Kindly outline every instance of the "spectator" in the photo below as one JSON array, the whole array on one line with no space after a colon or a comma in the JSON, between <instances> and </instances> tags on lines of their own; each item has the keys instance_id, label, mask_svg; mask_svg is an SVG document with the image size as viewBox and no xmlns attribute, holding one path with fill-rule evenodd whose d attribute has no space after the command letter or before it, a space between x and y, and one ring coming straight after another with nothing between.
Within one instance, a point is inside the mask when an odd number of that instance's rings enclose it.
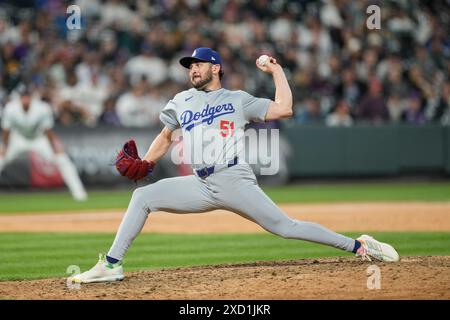
<instances>
[{"instance_id":1,"label":"spectator","mask_svg":"<svg viewBox=\"0 0 450 320\"><path fill-rule=\"evenodd\" d=\"M308 16L306 20L306 25L300 24L298 31L299 36L298 41L300 47L306 49L310 48L316 51L321 59L326 59L331 52L332 45L330 37L328 32L322 25L319 19L311 16Z\"/></svg>"},{"instance_id":2,"label":"spectator","mask_svg":"<svg viewBox=\"0 0 450 320\"><path fill-rule=\"evenodd\" d=\"M305 103L305 105L304 109L300 109L298 113L296 113L295 118L296 122L300 123L301 124L319 124L323 123L324 117L322 113L320 105L320 101L316 98L308 98Z\"/></svg>"},{"instance_id":3,"label":"spectator","mask_svg":"<svg viewBox=\"0 0 450 320\"><path fill-rule=\"evenodd\" d=\"M392 65L387 72L387 76L384 83L385 90L386 94L390 96L394 95L400 98L406 98L411 88L407 83L402 77L402 72L400 66L396 65Z\"/></svg>"},{"instance_id":4,"label":"spectator","mask_svg":"<svg viewBox=\"0 0 450 320\"><path fill-rule=\"evenodd\" d=\"M103 104L106 99L108 94L108 90L107 83L102 83L100 79L101 75L96 72L92 72L90 76L89 82L83 83L78 83L77 88L78 98L76 99L82 107L84 107L87 114L89 114L89 120L87 124L94 125L102 112Z\"/></svg>"},{"instance_id":5,"label":"spectator","mask_svg":"<svg viewBox=\"0 0 450 320\"><path fill-rule=\"evenodd\" d=\"M422 71L423 71L425 80L426 79L431 79L436 70L436 66L435 62L425 47L421 46L420 46L415 49L415 56L413 60L415 64L420 65Z\"/></svg>"},{"instance_id":6,"label":"spectator","mask_svg":"<svg viewBox=\"0 0 450 320\"><path fill-rule=\"evenodd\" d=\"M130 21L135 17L137 13L130 10L126 4L121 1L117 0L110 0L105 2L100 10L101 16L101 23L105 26L109 26L114 24L118 26L120 29L127 28Z\"/></svg>"},{"instance_id":7,"label":"spectator","mask_svg":"<svg viewBox=\"0 0 450 320\"><path fill-rule=\"evenodd\" d=\"M411 54L411 43L413 43L414 37L414 33L416 29L416 25L411 16L408 15L406 8L402 8L397 4L395 4L392 11L392 14L387 24L388 29L398 40L400 47L400 51L405 58Z\"/></svg>"},{"instance_id":8,"label":"spectator","mask_svg":"<svg viewBox=\"0 0 450 320\"><path fill-rule=\"evenodd\" d=\"M2 71L3 80L2 83L7 89L11 90L17 84L20 79L20 61L15 57L14 52L15 47L13 43L7 42L1 49Z\"/></svg>"},{"instance_id":9,"label":"spectator","mask_svg":"<svg viewBox=\"0 0 450 320\"><path fill-rule=\"evenodd\" d=\"M98 123L101 124L117 126L121 125L121 123L118 115L115 108L115 103L116 101L112 98L108 98L108 99L104 101L102 114L100 115L98 119Z\"/></svg>"},{"instance_id":10,"label":"spectator","mask_svg":"<svg viewBox=\"0 0 450 320\"><path fill-rule=\"evenodd\" d=\"M378 61L378 54L376 50L372 49L368 49L364 51L362 60L357 63L356 70L357 76L359 81L365 82L369 82L369 78L373 75L376 70L376 68Z\"/></svg>"},{"instance_id":11,"label":"spectator","mask_svg":"<svg viewBox=\"0 0 450 320\"><path fill-rule=\"evenodd\" d=\"M284 67L293 89L294 99L298 105L305 105L304 97L313 94L320 95L321 113L325 114L335 103L335 96L345 98L355 121L397 121L411 89L417 90L427 106L426 119L437 119L445 108L442 82L450 76L450 43L448 35L450 25L447 15L450 6L444 1L412 1L406 9L402 1L383 2L382 15L382 29L369 31L365 28L367 3L363 1L303 1L289 0L225 1L221 0L199 1L163 1L75 0L83 11L82 28L74 38L67 30L59 1L28 1L33 9L25 17L19 1L0 4L0 92L9 92L22 78L31 79L52 102L65 90L74 69L77 76L78 104L82 101L90 115L87 122L76 108L64 107L59 122L68 125L81 122L92 125L98 122L106 94L116 100L139 82L144 74L153 90L146 97L152 101L157 87L159 97L168 97L174 87L187 88L187 77L178 62L180 56L200 46L210 46L220 51L223 59L226 85L236 86L243 83L246 90L257 96L270 96L274 89L271 79L258 72L254 67L255 60L262 52L274 55ZM374 96L371 83L375 75L382 83L381 93ZM152 103L160 104L158 96Z\"/></svg>"},{"instance_id":12,"label":"spectator","mask_svg":"<svg viewBox=\"0 0 450 320\"><path fill-rule=\"evenodd\" d=\"M341 83L337 86L336 90L336 94L341 97L348 102L351 110L355 109L357 104L361 97L362 93L364 89L364 85L356 80L356 75L352 68L347 68L342 71L342 79Z\"/></svg>"},{"instance_id":13,"label":"spectator","mask_svg":"<svg viewBox=\"0 0 450 320\"><path fill-rule=\"evenodd\" d=\"M59 123L65 125L84 124L88 124L90 125L94 123L95 119L89 112L87 107L81 104L80 100L81 95L79 91L77 75L73 72L70 72L67 77L67 84L63 87L59 89L53 97L53 102L56 106L56 111Z\"/></svg>"},{"instance_id":14,"label":"spectator","mask_svg":"<svg viewBox=\"0 0 450 320\"><path fill-rule=\"evenodd\" d=\"M148 93L149 91L149 83L143 78L140 82L133 85L131 91L132 92L126 92L119 97L116 108L121 124L127 127L151 127L155 125L157 117L155 115L161 110L155 111L154 100Z\"/></svg>"},{"instance_id":15,"label":"spectator","mask_svg":"<svg viewBox=\"0 0 450 320\"><path fill-rule=\"evenodd\" d=\"M422 67L418 64L415 64L410 67L409 74L408 73L410 83L411 83L412 88L418 91L426 98L430 98L433 96L432 87L428 80L424 77L423 71Z\"/></svg>"},{"instance_id":16,"label":"spectator","mask_svg":"<svg viewBox=\"0 0 450 320\"><path fill-rule=\"evenodd\" d=\"M141 55L132 58L127 62L125 66L125 70L126 74L130 76L130 81L133 85L140 81L144 75L147 78L149 83L153 85L157 85L161 83L166 79L168 71L166 63L159 57L155 56L154 50L149 43L143 43L141 50Z\"/></svg>"},{"instance_id":17,"label":"spectator","mask_svg":"<svg viewBox=\"0 0 450 320\"><path fill-rule=\"evenodd\" d=\"M325 122L327 126L333 127L337 127L341 126L345 127L349 127L353 125L353 120L351 116L350 115L350 110L348 102L343 99L342 99L338 101L338 102L333 113L329 114L326 118Z\"/></svg>"},{"instance_id":18,"label":"spectator","mask_svg":"<svg viewBox=\"0 0 450 320\"><path fill-rule=\"evenodd\" d=\"M407 102L406 107L403 113L401 118L404 123L413 124L424 124L426 120L424 115L422 111L422 107L420 94L417 91L413 91L410 95L410 96Z\"/></svg>"},{"instance_id":19,"label":"spectator","mask_svg":"<svg viewBox=\"0 0 450 320\"><path fill-rule=\"evenodd\" d=\"M389 120L389 115L386 104L384 100L382 87L381 83L378 79L374 78L369 81L369 92L363 97L359 106L357 112L359 119L373 123L378 123L385 122Z\"/></svg>"},{"instance_id":20,"label":"spectator","mask_svg":"<svg viewBox=\"0 0 450 320\"><path fill-rule=\"evenodd\" d=\"M389 96L387 102L387 106L391 122L396 123L400 122L404 111L406 106L407 100L406 98L402 98L399 94L394 92L394 93Z\"/></svg>"},{"instance_id":21,"label":"spectator","mask_svg":"<svg viewBox=\"0 0 450 320\"><path fill-rule=\"evenodd\" d=\"M433 115L433 121L440 122L443 124L449 125L450 123L450 89L450 80L447 80L444 84L442 88L442 95L439 100L436 108Z\"/></svg>"}]
</instances>

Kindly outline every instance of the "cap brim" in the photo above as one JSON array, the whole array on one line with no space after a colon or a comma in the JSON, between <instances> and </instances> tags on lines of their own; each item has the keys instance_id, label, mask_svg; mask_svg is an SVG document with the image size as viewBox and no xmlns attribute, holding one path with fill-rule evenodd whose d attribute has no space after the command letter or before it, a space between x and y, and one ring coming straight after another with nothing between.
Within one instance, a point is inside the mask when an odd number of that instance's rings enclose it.
<instances>
[{"instance_id":1,"label":"cap brim","mask_svg":"<svg viewBox=\"0 0 450 320\"><path fill-rule=\"evenodd\" d=\"M191 64L194 62L209 62L211 61L203 60L198 58L192 57L184 57L179 60L181 61L179 61L182 66L189 69Z\"/></svg>"}]
</instances>

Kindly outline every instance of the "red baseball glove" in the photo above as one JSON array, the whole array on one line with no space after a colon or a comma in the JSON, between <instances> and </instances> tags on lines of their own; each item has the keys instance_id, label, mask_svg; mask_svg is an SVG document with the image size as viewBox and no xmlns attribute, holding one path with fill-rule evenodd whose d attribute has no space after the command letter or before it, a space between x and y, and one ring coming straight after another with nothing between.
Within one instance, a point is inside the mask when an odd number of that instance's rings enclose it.
<instances>
[{"instance_id":1,"label":"red baseball glove","mask_svg":"<svg viewBox=\"0 0 450 320\"><path fill-rule=\"evenodd\" d=\"M115 161L115 165L120 174L132 180L139 180L144 178L153 172L155 166L155 162L143 160L139 157L135 141L133 140L128 140L124 145L122 149L116 157Z\"/></svg>"}]
</instances>

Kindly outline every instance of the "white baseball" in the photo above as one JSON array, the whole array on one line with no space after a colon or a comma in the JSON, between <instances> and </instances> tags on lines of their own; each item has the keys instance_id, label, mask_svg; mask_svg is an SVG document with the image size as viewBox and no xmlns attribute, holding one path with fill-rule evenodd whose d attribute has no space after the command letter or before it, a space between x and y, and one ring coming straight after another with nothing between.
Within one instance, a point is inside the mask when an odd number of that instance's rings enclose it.
<instances>
[{"instance_id":1,"label":"white baseball","mask_svg":"<svg viewBox=\"0 0 450 320\"><path fill-rule=\"evenodd\" d=\"M269 61L269 56L267 55L262 55L258 58L258 62L261 66L265 66Z\"/></svg>"}]
</instances>

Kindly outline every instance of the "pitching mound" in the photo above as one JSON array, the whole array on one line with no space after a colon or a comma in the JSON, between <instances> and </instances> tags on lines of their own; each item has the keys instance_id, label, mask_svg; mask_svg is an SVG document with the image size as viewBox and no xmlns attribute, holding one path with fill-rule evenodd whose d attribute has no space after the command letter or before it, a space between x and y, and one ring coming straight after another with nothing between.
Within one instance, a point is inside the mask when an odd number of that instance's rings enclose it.
<instances>
[{"instance_id":1,"label":"pitching mound","mask_svg":"<svg viewBox=\"0 0 450 320\"><path fill-rule=\"evenodd\" d=\"M81 285L80 289L68 289L65 279L51 279L28 281L0 282L0 297L8 299L185 299L349 299L450 299L450 257L433 257L403 257L401 262L393 264L363 262L354 258L334 258L277 262L267 262L155 270L126 273L125 281L112 283ZM378 267L380 277L380 288L376 289L378 283L373 278ZM369 283L373 289L367 289Z\"/></svg>"}]
</instances>

